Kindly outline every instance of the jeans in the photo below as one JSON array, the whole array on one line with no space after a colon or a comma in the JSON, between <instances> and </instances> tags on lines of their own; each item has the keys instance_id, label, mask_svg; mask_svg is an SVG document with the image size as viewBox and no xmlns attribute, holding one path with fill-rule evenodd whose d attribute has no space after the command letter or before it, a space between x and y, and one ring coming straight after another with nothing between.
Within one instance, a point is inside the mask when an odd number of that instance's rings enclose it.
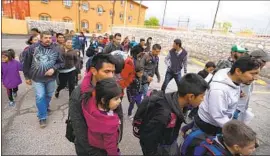
<instances>
[{"instance_id":1,"label":"jeans","mask_svg":"<svg viewBox=\"0 0 270 156\"><path fill-rule=\"evenodd\" d=\"M130 103L128 109L128 116L132 115L132 111L134 107L135 102L137 106L138 107L142 100L142 94L139 94L135 96L132 96L128 94L129 98L128 96L128 99Z\"/></svg>"},{"instance_id":2,"label":"jeans","mask_svg":"<svg viewBox=\"0 0 270 156\"><path fill-rule=\"evenodd\" d=\"M143 97L146 97L148 89L150 84L148 83L142 85L142 89Z\"/></svg>"},{"instance_id":3,"label":"jeans","mask_svg":"<svg viewBox=\"0 0 270 156\"><path fill-rule=\"evenodd\" d=\"M56 81L54 80L46 82L33 82L33 86L36 94L36 104L38 111L38 117L40 120L45 119L47 119L47 111L49 107L50 102L53 94L56 88Z\"/></svg>"},{"instance_id":4,"label":"jeans","mask_svg":"<svg viewBox=\"0 0 270 156\"><path fill-rule=\"evenodd\" d=\"M170 81L174 78L174 79L177 85L181 78L181 72L180 72L176 74L173 73L168 70L167 71L165 77L165 79L162 86L161 90L165 92L166 88Z\"/></svg>"}]
</instances>

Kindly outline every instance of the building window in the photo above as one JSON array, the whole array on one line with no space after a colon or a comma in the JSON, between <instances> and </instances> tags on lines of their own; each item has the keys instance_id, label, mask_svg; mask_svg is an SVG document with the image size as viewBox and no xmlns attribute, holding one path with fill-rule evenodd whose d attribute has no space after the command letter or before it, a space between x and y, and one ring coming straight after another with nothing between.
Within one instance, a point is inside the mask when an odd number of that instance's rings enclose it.
<instances>
[{"instance_id":1,"label":"building window","mask_svg":"<svg viewBox=\"0 0 270 156\"><path fill-rule=\"evenodd\" d=\"M46 21L50 21L51 20L51 16L47 14L40 14L39 17L40 20Z\"/></svg>"},{"instance_id":2,"label":"building window","mask_svg":"<svg viewBox=\"0 0 270 156\"><path fill-rule=\"evenodd\" d=\"M122 14L121 12L119 15L120 20L123 20L124 16L123 12Z\"/></svg>"},{"instance_id":3,"label":"building window","mask_svg":"<svg viewBox=\"0 0 270 156\"><path fill-rule=\"evenodd\" d=\"M128 21L131 22L132 22L132 16L128 16Z\"/></svg>"},{"instance_id":4,"label":"building window","mask_svg":"<svg viewBox=\"0 0 270 156\"><path fill-rule=\"evenodd\" d=\"M4 4L8 4L13 2L13 0L4 0Z\"/></svg>"},{"instance_id":5,"label":"building window","mask_svg":"<svg viewBox=\"0 0 270 156\"><path fill-rule=\"evenodd\" d=\"M109 13L111 18L113 15L113 10L111 9Z\"/></svg>"},{"instance_id":6,"label":"building window","mask_svg":"<svg viewBox=\"0 0 270 156\"><path fill-rule=\"evenodd\" d=\"M124 7L124 0L121 0L120 2L122 7Z\"/></svg>"},{"instance_id":7,"label":"building window","mask_svg":"<svg viewBox=\"0 0 270 156\"><path fill-rule=\"evenodd\" d=\"M48 0L41 0L42 3L48 3L50 1Z\"/></svg>"},{"instance_id":8,"label":"building window","mask_svg":"<svg viewBox=\"0 0 270 156\"><path fill-rule=\"evenodd\" d=\"M98 6L97 11L97 12L100 16L104 11L102 6Z\"/></svg>"},{"instance_id":9,"label":"building window","mask_svg":"<svg viewBox=\"0 0 270 156\"><path fill-rule=\"evenodd\" d=\"M133 10L134 6L133 4L130 4L130 9Z\"/></svg>"},{"instance_id":10,"label":"building window","mask_svg":"<svg viewBox=\"0 0 270 156\"><path fill-rule=\"evenodd\" d=\"M63 22L72 22L72 19L68 17L64 17L63 20Z\"/></svg>"},{"instance_id":11,"label":"building window","mask_svg":"<svg viewBox=\"0 0 270 156\"><path fill-rule=\"evenodd\" d=\"M72 0L63 0L63 3L65 7L71 7L72 5Z\"/></svg>"},{"instance_id":12,"label":"building window","mask_svg":"<svg viewBox=\"0 0 270 156\"><path fill-rule=\"evenodd\" d=\"M96 26L97 31L99 31L99 33L102 29L102 24L101 23L97 23Z\"/></svg>"},{"instance_id":13,"label":"building window","mask_svg":"<svg viewBox=\"0 0 270 156\"><path fill-rule=\"evenodd\" d=\"M88 2L84 2L83 4L82 2L82 10L84 11L88 11L89 9L89 7Z\"/></svg>"},{"instance_id":14,"label":"building window","mask_svg":"<svg viewBox=\"0 0 270 156\"><path fill-rule=\"evenodd\" d=\"M88 29L89 28L89 24L87 20L83 20L81 23L81 27L85 29Z\"/></svg>"}]
</instances>

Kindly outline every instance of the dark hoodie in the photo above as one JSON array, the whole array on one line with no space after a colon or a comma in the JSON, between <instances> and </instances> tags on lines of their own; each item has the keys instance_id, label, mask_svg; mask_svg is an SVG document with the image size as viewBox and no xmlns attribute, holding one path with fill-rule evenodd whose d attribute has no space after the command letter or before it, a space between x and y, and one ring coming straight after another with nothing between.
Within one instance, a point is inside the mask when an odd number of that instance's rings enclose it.
<instances>
[{"instance_id":1,"label":"dark hoodie","mask_svg":"<svg viewBox=\"0 0 270 156\"><path fill-rule=\"evenodd\" d=\"M147 113L148 122L144 118L142 126L140 129L140 143L143 149L144 155L159 155L158 150L159 145L171 145L175 142L178 137L180 128L182 123L185 122L183 113L178 103L178 96L177 92L164 94L163 92L158 92L158 93L150 97L149 102L154 102L154 105L151 109L150 107Z\"/></svg>"}]
</instances>

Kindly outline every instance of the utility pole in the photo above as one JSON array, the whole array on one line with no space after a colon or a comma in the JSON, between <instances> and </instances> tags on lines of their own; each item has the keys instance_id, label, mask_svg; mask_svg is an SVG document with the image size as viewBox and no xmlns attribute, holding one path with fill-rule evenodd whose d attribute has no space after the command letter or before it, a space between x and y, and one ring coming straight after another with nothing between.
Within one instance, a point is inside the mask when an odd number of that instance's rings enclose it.
<instances>
[{"instance_id":1,"label":"utility pole","mask_svg":"<svg viewBox=\"0 0 270 156\"><path fill-rule=\"evenodd\" d=\"M216 12L214 18L213 24L212 25L211 34L212 34L214 27L216 19L216 17L218 12L220 1L221 0L218 0L218 2Z\"/></svg>"},{"instance_id":2,"label":"utility pole","mask_svg":"<svg viewBox=\"0 0 270 156\"><path fill-rule=\"evenodd\" d=\"M188 17L186 20L180 20L180 18L179 16L178 23L178 30L180 27L180 23L187 23L186 25L187 29L189 25L189 21L190 21Z\"/></svg>"},{"instance_id":3,"label":"utility pole","mask_svg":"<svg viewBox=\"0 0 270 156\"><path fill-rule=\"evenodd\" d=\"M113 3L113 12L112 19L111 28L111 32L112 34L112 29L114 22L115 10L115 6L116 0L114 0Z\"/></svg>"},{"instance_id":4,"label":"utility pole","mask_svg":"<svg viewBox=\"0 0 270 156\"><path fill-rule=\"evenodd\" d=\"M124 11L125 9L124 16L124 28L126 25L126 16L127 12L126 14L127 10L127 6L128 0L125 0L125 7Z\"/></svg>"},{"instance_id":5,"label":"utility pole","mask_svg":"<svg viewBox=\"0 0 270 156\"><path fill-rule=\"evenodd\" d=\"M78 21L79 19L78 26L79 26L78 30L80 33L81 29L81 24L80 15L81 5L80 4L80 0L78 2Z\"/></svg>"},{"instance_id":6,"label":"utility pole","mask_svg":"<svg viewBox=\"0 0 270 156\"><path fill-rule=\"evenodd\" d=\"M137 22L137 27L139 25L140 17L140 13L142 0L140 0L139 12Z\"/></svg>"},{"instance_id":7,"label":"utility pole","mask_svg":"<svg viewBox=\"0 0 270 156\"><path fill-rule=\"evenodd\" d=\"M162 25L162 30L163 28L164 22L166 10L167 2L167 0L166 0L165 5L163 16Z\"/></svg>"}]
</instances>

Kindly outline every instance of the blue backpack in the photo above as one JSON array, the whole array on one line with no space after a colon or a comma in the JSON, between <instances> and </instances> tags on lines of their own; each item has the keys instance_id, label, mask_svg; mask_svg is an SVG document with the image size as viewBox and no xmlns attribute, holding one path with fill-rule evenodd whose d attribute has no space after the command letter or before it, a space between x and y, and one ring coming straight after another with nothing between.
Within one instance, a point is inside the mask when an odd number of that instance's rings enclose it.
<instances>
[{"instance_id":1,"label":"blue backpack","mask_svg":"<svg viewBox=\"0 0 270 156\"><path fill-rule=\"evenodd\" d=\"M228 153L223 148L217 145L214 140L215 136L209 136L199 129L193 131L188 135L186 137L182 145L181 146L181 156L186 156L190 155L203 156L207 152L211 153L214 156L219 155L217 156L227 155L223 153Z\"/></svg>"}]
</instances>

